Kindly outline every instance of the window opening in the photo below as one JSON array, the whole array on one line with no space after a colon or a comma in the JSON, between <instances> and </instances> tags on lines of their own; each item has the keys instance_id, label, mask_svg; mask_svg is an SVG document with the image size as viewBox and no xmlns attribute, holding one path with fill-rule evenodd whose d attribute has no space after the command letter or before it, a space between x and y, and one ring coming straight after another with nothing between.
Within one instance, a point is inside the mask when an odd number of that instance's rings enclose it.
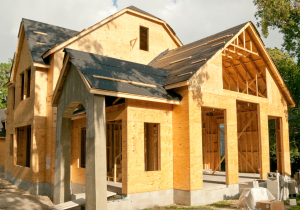
<instances>
[{"instance_id":1,"label":"window opening","mask_svg":"<svg viewBox=\"0 0 300 210\"><path fill-rule=\"evenodd\" d=\"M31 157L31 126L29 125L27 126L16 128L17 138L17 159L16 164L22 166L26 167L30 167Z\"/></svg>"},{"instance_id":2,"label":"window opening","mask_svg":"<svg viewBox=\"0 0 300 210\"><path fill-rule=\"evenodd\" d=\"M148 43L149 45L148 34L148 28L140 26L140 49L146 51L148 51L149 48Z\"/></svg>"},{"instance_id":3,"label":"window opening","mask_svg":"<svg viewBox=\"0 0 300 210\"><path fill-rule=\"evenodd\" d=\"M81 151L80 166L81 168L85 168L86 158L86 128L82 128L81 131Z\"/></svg>"},{"instance_id":4,"label":"window opening","mask_svg":"<svg viewBox=\"0 0 300 210\"><path fill-rule=\"evenodd\" d=\"M156 123L145 123L144 126L144 132L145 136L144 138L145 146L144 144L145 150L145 171L156 171L160 170L160 124Z\"/></svg>"},{"instance_id":5,"label":"window opening","mask_svg":"<svg viewBox=\"0 0 300 210\"><path fill-rule=\"evenodd\" d=\"M24 74L25 73L21 74L21 101L24 100L24 92L25 78Z\"/></svg>"},{"instance_id":6,"label":"window opening","mask_svg":"<svg viewBox=\"0 0 300 210\"><path fill-rule=\"evenodd\" d=\"M11 136L10 149L10 156L13 156L14 142L13 134L9 135Z\"/></svg>"},{"instance_id":7,"label":"window opening","mask_svg":"<svg viewBox=\"0 0 300 210\"><path fill-rule=\"evenodd\" d=\"M31 74L31 70L30 68L27 72L27 98L30 97L30 84Z\"/></svg>"}]
</instances>

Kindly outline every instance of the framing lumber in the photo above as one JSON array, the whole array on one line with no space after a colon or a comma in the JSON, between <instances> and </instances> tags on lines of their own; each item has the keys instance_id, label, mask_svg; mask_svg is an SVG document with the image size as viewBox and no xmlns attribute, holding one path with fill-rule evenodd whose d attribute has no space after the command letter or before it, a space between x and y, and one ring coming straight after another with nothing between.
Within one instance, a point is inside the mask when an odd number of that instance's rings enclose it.
<instances>
[{"instance_id":1,"label":"framing lumber","mask_svg":"<svg viewBox=\"0 0 300 210\"><path fill-rule=\"evenodd\" d=\"M244 159L247 164L253 171L253 172L257 172L255 170L248 161L243 155L239 150L239 152L240 156Z\"/></svg>"},{"instance_id":2,"label":"framing lumber","mask_svg":"<svg viewBox=\"0 0 300 210\"><path fill-rule=\"evenodd\" d=\"M151 87L155 88L157 86L155 85L149 84L138 82L123 80L114 78L106 77L95 75L92 76L95 78L109 80L119 82L132 84L137 85L149 87Z\"/></svg>"},{"instance_id":3,"label":"framing lumber","mask_svg":"<svg viewBox=\"0 0 300 210\"><path fill-rule=\"evenodd\" d=\"M217 166L214 170L212 174L213 176L215 172L220 166L221 168L221 164L224 160L226 156L224 155L223 157L219 162Z\"/></svg>"},{"instance_id":4,"label":"framing lumber","mask_svg":"<svg viewBox=\"0 0 300 210\"><path fill-rule=\"evenodd\" d=\"M247 49L231 43L229 44L234 47L249 53L254 55L259 56L259 54L254 52Z\"/></svg>"},{"instance_id":5,"label":"framing lumber","mask_svg":"<svg viewBox=\"0 0 300 210\"><path fill-rule=\"evenodd\" d=\"M262 73L253 61L254 60L250 57L248 57L248 58L250 62L254 68L255 69L261 74ZM266 85L266 80L262 77L261 77L263 80Z\"/></svg>"},{"instance_id":6,"label":"framing lumber","mask_svg":"<svg viewBox=\"0 0 300 210\"><path fill-rule=\"evenodd\" d=\"M114 100L112 104L115 105L121 98L122 97L118 97L115 101Z\"/></svg>"},{"instance_id":7,"label":"framing lumber","mask_svg":"<svg viewBox=\"0 0 300 210\"><path fill-rule=\"evenodd\" d=\"M238 136L238 141L242 135L249 126L254 119L257 115L257 112L244 127Z\"/></svg>"}]
</instances>

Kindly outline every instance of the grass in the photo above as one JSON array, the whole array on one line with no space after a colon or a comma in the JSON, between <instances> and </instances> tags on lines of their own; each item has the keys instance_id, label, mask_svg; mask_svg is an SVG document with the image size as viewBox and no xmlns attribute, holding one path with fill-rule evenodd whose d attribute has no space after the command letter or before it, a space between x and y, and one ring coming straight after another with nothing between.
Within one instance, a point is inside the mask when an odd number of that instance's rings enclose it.
<instances>
[{"instance_id":1,"label":"grass","mask_svg":"<svg viewBox=\"0 0 300 210\"><path fill-rule=\"evenodd\" d=\"M292 199L296 199L297 205L298 206L290 206L292 207L288 210L300 210L300 195L299 195L295 198L293 198L291 197L284 202L285 204L289 205L290 201L288 200Z\"/></svg>"},{"instance_id":2,"label":"grass","mask_svg":"<svg viewBox=\"0 0 300 210\"><path fill-rule=\"evenodd\" d=\"M237 209L230 206L236 203L236 200L229 200L227 201L222 201L212 204L204 206L188 206L174 205L162 207L156 206L152 208L143 209L146 210L167 210L171 209L182 210L210 210L226 208L226 209L230 208L233 209Z\"/></svg>"}]
</instances>

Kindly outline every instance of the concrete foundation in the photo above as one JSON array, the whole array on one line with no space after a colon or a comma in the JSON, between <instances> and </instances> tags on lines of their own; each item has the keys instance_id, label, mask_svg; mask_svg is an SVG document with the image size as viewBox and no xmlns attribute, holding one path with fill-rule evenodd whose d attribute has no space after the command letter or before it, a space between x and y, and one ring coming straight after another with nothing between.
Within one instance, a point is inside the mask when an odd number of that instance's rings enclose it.
<instances>
[{"instance_id":1,"label":"concrete foundation","mask_svg":"<svg viewBox=\"0 0 300 210\"><path fill-rule=\"evenodd\" d=\"M27 191L34 195L44 195L49 196L53 195L51 193L52 185L49 183L43 183L45 182L39 183L33 183L16 178L12 176L12 173L8 172L5 171L5 179L12 182L15 185L20 189L26 190Z\"/></svg>"},{"instance_id":2,"label":"concrete foundation","mask_svg":"<svg viewBox=\"0 0 300 210\"><path fill-rule=\"evenodd\" d=\"M178 190L174 189L174 203L182 205L195 206L204 205L213 203L224 200L235 199L239 197L239 184L236 184L232 185L226 185L220 186L213 188L201 189L203 190L190 191Z\"/></svg>"},{"instance_id":3,"label":"concrete foundation","mask_svg":"<svg viewBox=\"0 0 300 210\"><path fill-rule=\"evenodd\" d=\"M5 166L0 166L0 173L4 173L5 171Z\"/></svg>"},{"instance_id":4,"label":"concrete foundation","mask_svg":"<svg viewBox=\"0 0 300 210\"><path fill-rule=\"evenodd\" d=\"M135 210L154 207L155 206L163 206L170 205L174 203L174 196L173 189L169 189L171 190L165 190L152 192L140 193L135 194L127 195L127 197L122 200L112 201L108 201L107 204L107 209L112 210L120 210L118 209L127 210Z\"/></svg>"}]
</instances>

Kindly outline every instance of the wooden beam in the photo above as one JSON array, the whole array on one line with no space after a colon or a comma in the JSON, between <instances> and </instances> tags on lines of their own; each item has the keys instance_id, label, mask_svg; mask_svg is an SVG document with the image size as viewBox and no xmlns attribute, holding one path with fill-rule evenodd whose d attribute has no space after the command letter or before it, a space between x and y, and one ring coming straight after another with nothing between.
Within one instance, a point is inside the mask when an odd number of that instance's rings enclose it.
<instances>
[{"instance_id":1,"label":"wooden beam","mask_svg":"<svg viewBox=\"0 0 300 210\"><path fill-rule=\"evenodd\" d=\"M254 68L255 69L260 73L261 73L261 72L254 62L253 63L253 59L250 57L248 57L248 58L250 62ZM266 81L262 76L262 78L266 85Z\"/></svg>"},{"instance_id":2,"label":"wooden beam","mask_svg":"<svg viewBox=\"0 0 300 210\"><path fill-rule=\"evenodd\" d=\"M221 164L225 158L225 154L223 157L219 162L217 166L214 170L212 174L213 176L215 172L220 166L221 168Z\"/></svg>"},{"instance_id":3,"label":"wooden beam","mask_svg":"<svg viewBox=\"0 0 300 210\"><path fill-rule=\"evenodd\" d=\"M237 55L243 57L247 57L247 56L243 54L233 50L231 50L227 48L224 49L224 50Z\"/></svg>"},{"instance_id":4,"label":"wooden beam","mask_svg":"<svg viewBox=\"0 0 300 210\"><path fill-rule=\"evenodd\" d=\"M236 81L230 76L229 71L228 73L223 63L222 65L224 70L228 77L232 79L236 86L237 86ZM230 83L229 82L229 84L230 84Z\"/></svg>"},{"instance_id":5,"label":"wooden beam","mask_svg":"<svg viewBox=\"0 0 300 210\"><path fill-rule=\"evenodd\" d=\"M115 105L121 98L122 97L118 97L112 104Z\"/></svg>"},{"instance_id":6,"label":"wooden beam","mask_svg":"<svg viewBox=\"0 0 300 210\"><path fill-rule=\"evenodd\" d=\"M229 44L234 47L249 53L254 55L259 56L259 54L254 52L247 49L231 43Z\"/></svg>"},{"instance_id":7,"label":"wooden beam","mask_svg":"<svg viewBox=\"0 0 300 210\"><path fill-rule=\"evenodd\" d=\"M148 84L139 82L124 80L114 78L101 76L97 75L93 75L94 79L95 78L101 79L114 81L119 82L132 84L137 85L149 87L151 87L155 88L156 86L157 85Z\"/></svg>"},{"instance_id":8,"label":"wooden beam","mask_svg":"<svg viewBox=\"0 0 300 210\"><path fill-rule=\"evenodd\" d=\"M250 83L249 86L252 84L253 84L254 80L255 82L257 77L258 76L263 72L261 72L257 75L256 76ZM243 94L246 90L246 89L242 92Z\"/></svg>"},{"instance_id":9,"label":"wooden beam","mask_svg":"<svg viewBox=\"0 0 300 210\"><path fill-rule=\"evenodd\" d=\"M248 161L243 155L239 150L239 152L240 156L244 159L247 164L253 171L253 172L257 172L255 170Z\"/></svg>"},{"instance_id":10,"label":"wooden beam","mask_svg":"<svg viewBox=\"0 0 300 210\"><path fill-rule=\"evenodd\" d=\"M256 117L257 113L254 115L253 116L250 120L244 127L238 136L238 141L239 139L245 131L249 126L254 119Z\"/></svg>"}]
</instances>

